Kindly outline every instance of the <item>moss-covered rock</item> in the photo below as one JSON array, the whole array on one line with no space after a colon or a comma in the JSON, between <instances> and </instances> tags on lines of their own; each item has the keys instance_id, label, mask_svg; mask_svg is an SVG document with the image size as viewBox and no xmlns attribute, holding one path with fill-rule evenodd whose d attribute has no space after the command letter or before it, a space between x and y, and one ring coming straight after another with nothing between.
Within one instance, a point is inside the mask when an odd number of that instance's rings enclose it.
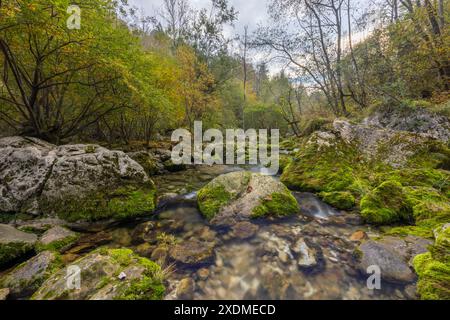
<instances>
[{"instance_id":1,"label":"moss-covered rock","mask_svg":"<svg viewBox=\"0 0 450 320\"><path fill-rule=\"evenodd\" d=\"M286 216L290 215L299 211L299 207L297 202L294 196L289 192L275 192L262 199L261 204L253 209L253 213L251 217L256 218L267 216L272 216L279 217Z\"/></svg>"},{"instance_id":2,"label":"moss-covered rock","mask_svg":"<svg viewBox=\"0 0 450 320\"><path fill-rule=\"evenodd\" d=\"M355 198L351 192L345 191L338 191L336 192L324 192L320 193L321 198L322 196L323 201L327 203L336 208L344 210L350 209L354 207L355 205Z\"/></svg>"},{"instance_id":3,"label":"moss-covered rock","mask_svg":"<svg viewBox=\"0 0 450 320\"><path fill-rule=\"evenodd\" d=\"M416 257L413 262L414 267L419 277L417 289L418 293L423 300L450 300L450 226L448 225L436 232L436 240L434 245L430 247L430 251Z\"/></svg>"},{"instance_id":4,"label":"moss-covered rock","mask_svg":"<svg viewBox=\"0 0 450 320\"><path fill-rule=\"evenodd\" d=\"M53 251L63 251L67 249L74 243L75 243L78 238L78 234L60 226L55 226L46 231L40 238L36 245L37 251L44 251L48 250Z\"/></svg>"},{"instance_id":5,"label":"moss-covered rock","mask_svg":"<svg viewBox=\"0 0 450 320\"><path fill-rule=\"evenodd\" d=\"M0 267L4 266L21 257L33 251L35 244L37 240L37 236L33 234L20 231L9 225L0 224Z\"/></svg>"},{"instance_id":6,"label":"moss-covered rock","mask_svg":"<svg viewBox=\"0 0 450 320\"><path fill-rule=\"evenodd\" d=\"M370 223L382 225L385 224L390 224L398 222L409 222L412 218L412 209L408 202L402 186L400 183L392 181L386 181L362 198L360 204L361 214L366 221Z\"/></svg>"},{"instance_id":7,"label":"moss-covered rock","mask_svg":"<svg viewBox=\"0 0 450 320\"><path fill-rule=\"evenodd\" d=\"M233 223L243 220L265 216L283 216L297 213L299 209L297 201L285 186L271 177L249 172L235 172L219 176L199 191L198 196L198 203L200 210L207 219L214 223L223 224Z\"/></svg>"},{"instance_id":8,"label":"moss-covered rock","mask_svg":"<svg viewBox=\"0 0 450 320\"><path fill-rule=\"evenodd\" d=\"M298 146L300 150L282 173L281 180L291 189L320 193L324 201L339 208L349 208L353 196L356 205L368 222L380 225L393 224L405 224L388 230L393 234L413 234L431 238L433 228L449 221L450 173L445 169L450 157L447 146L440 142L422 135L378 128L365 125L352 124L348 121L336 120L333 124L333 128L313 133L304 145ZM339 200L347 200L341 205ZM346 199L338 199L344 195Z\"/></svg>"},{"instance_id":9,"label":"moss-covered rock","mask_svg":"<svg viewBox=\"0 0 450 320\"><path fill-rule=\"evenodd\" d=\"M198 194L198 202L200 210L205 217L210 221L219 212L222 207L227 205L233 198L233 194L226 190L225 186L219 185L208 185L200 190Z\"/></svg>"},{"instance_id":10,"label":"moss-covered rock","mask_svg":"<svg viewBox=\"0 0 450 320\"><path fill-rule=\"evenodd\" d=\"M66 196L58 201L41 201L41 207L46 212L51 212L58 215L61 218L69 222L86 221L91 222L110 219L117 220L124 220L147 215L153 212L156 206L156 188L151 180L139 184L133 183L128 183L116 188L112 186L108 188L102 188L81 198Z\"/></svg>"},{"instance_id":11,"label":"moss-covered rock","mask_svg":"<svg viewBox=\"0 0 450 320\"><path fill-rule=\"evenodd\" d=\"M165 293L165 288L163 283L164 277L164 273L159 265L147 259L138 256L128 249L111 249L101 248L72 263L80 268L80 289L71 289L67 287L66 269L64 268L57 272L47 279L32 297L35 300L53 300L57 299L80 300L153 300L162 299Z\"/></svg>"},{"instance_id":12,"label":"moss-covered rock","mask_svg":"<svg viewBox=\"0 0 450 320\"><path fill-rule=\"evenodd\" d=\"M32 295L52 273L62 267L62 263L60 257L57 253L49 251L44 251L27 261L19 265L1 279L0 280L0 287L6 287L10 289L10 296L15 299L28 297Z\"/></svg>"}]
</instances>

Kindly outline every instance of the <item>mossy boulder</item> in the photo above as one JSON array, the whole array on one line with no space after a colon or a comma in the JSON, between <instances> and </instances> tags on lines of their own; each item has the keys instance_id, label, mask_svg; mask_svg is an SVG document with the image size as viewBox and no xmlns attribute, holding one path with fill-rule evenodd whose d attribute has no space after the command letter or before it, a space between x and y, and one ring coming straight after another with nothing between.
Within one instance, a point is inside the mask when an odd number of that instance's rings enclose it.
<instances>
[{"instance_id":1,"label":"mossy boulder","mask_svg":"<svg viewBox=\"0 0 450 320\"><path fill-rule=\"evenodd\" d=\"M77 221L118 220L145 215L153 211L155 207L156 197L155 186L141 166L122 152L109 150L96 145L69 145L55 146L36 139L17 137L0 139L0 152L5 168L0 170L0 192L4 195L0 202L0 213L18 212L44 215L53 217L57 216L71 222Z\"/></svg>"},{"instance_id":2,"label":"mossy boulder","mask_svg":"<svg viewBox=\"0 0 450 320\"><path fill-rule=\"evenodd\" d=\"M198 196L198 203L200 210L206 218L213 223L222 224L233 224L237 222L254 218L271 216L278 217L299 213L299 208L298 203L287 187L272 177L245 171L240 172L235 172L219 176L199 191Z\"/></svg>"},{"instance_id":3,"label":"mossy boulder","mask_svg":"<svg viewBox=\"0 0 450 320\"><path fill-rule=\"evenodd\" d=\"M446 145L426 135L380 128L364 124L355 124L339 119L334 121L332 128L324 128L328 131L316 131L309 137L284 170L280 180L291 189L319 193L324 201L338 208L345 209L351 208L352 199L367 222L380 225L403 224L404 226L389 231L393 234L413 234L424 237L431 238L433 229L449 221L450 173L446 169L450 154Z\"/></svg>"},{"instance_id":4,"label":"mossy boulder","mask_svg":"<svg viewBox=\"0 0 450 320\"><path fill-rule=\"evenodd\" d=\"M344 210L350 209L354 207L355 205L355 198L351 192L345 191L336 191L334 192L324 192L320 193L320 195L325 202L336 208Z\"/></svg>"},{"instance_id":5,"label":"mossy boulder","mask_svg":"<svg viewBox=\"0 0 450 320\"><path fill-rule=\"evenodd\" d=\"M448 224L436 231L436 240L434 245L430 247L429 252L416 256L413 262L414 266L419 278L417 289L418 293L423 300L450 300L450 225Z\"/></svg>"},{"instance_id":6,"label":"mossy boulder","mask_svg":"<svg viewBox=\"0 0 450 320\"><path fill-rule=\"evenodd\" d=\"M164 273L159 265L147 259L134 254L132 250L126 249L111 249L101 248L72 263L80 268L80 288L68 289L66 276L67 272L66 267L50 276L35 293L31 298L35 300L56 300L60 299L73 300L159 300L163 298L165 293L165 287L163 283L164 277Z\"/></svg>"},{"instance_id":7,"label":"mossy boulder","mask_svg":"<svg viewBox=\"0 0 450 320\"><path fill-rule=\"evenodd\" d=\"M363 197L360 204L361 214L366 221L373 224L390 224L405 221L407 222L412 220L412 211L402 187L400 183L393 181L386 181Z\"/></svg>"},{"instance_id":8,"label":"mossy boulder","mask_svg":"<svg viewBox=\"0 0 450 320\"><path fill-rule=\"evenodd\" d=\"M36 245L36 249L39 251L43 251L47 250L54 251L63 251L69 248L78 238L78 234L72 231L60 226L55 226L46 231L40 238Z\"/></svg>"},{"instance_id":9,"label":"mossy boulder","mask_svg":"<svg viewBox=\"0 0 450 320\"><path fill-rule=\"evenodd\" d=\"M25 255L33 251L35 244L37 240L37 236L33 234L24 232L16 229L9 225L0 224L0 267L4 266Z\"/></svg>"},{"instance_id":10,"label":"mossy boulder","mask_svg":"<svg viewBox=\"0 0 450 320\"><path fill-rule=\"evenodd\" d=\"M51 251L44 251L27 261L19 265L1 279L0 280L0 287L6 287L10 289L10 296L15 299L20 298L25 298L31 296L53 272L62 267L60 256L56 253Z\"/></svg>"}]
</instances>

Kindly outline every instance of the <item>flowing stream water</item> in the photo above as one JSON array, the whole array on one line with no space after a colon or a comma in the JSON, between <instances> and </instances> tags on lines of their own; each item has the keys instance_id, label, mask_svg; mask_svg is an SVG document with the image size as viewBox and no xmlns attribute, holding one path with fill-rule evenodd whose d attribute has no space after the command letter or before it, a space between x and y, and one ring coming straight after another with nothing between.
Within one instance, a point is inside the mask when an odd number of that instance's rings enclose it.
<instances>
[{"instance_id":1,"label":"flowing stream water","mask_svg":"<svg viewBox=\"0 0 450 320\"><path fill-rule=\"evenodd\" d=\"M160 193L164 194L157 212L150 220L118 226L106 232L111 240L107 245L114 247L130 247L140 254L160 261L167 268L168 290L166 299L180 299L178 286L182 279L191 279L182 297L188 299L412 299L414 286L403 286L389 285L383 282L381 290L369 290L366 284L368 276L357 269L354 254L357 243L348 240L355 231L362 230L373 236L377 236L369 227L362 224L357 214L341 212L324 203L312 193L294 193L301 207L301 214L283 219L262 219L254 221L252 232L212 227L201 215L195 201L196 191L220 174L240 170L259 171L258 167L248 168L215 165L192 168L185 171L159 176L154 179ZM188 255L190 250L201 257L200 263L172 263L171 254L175 247L184 243ZM78 256L71 251L66 258L72 260ZM305 246L311 255L305 259Z\"/></svg>"}]
</instances>

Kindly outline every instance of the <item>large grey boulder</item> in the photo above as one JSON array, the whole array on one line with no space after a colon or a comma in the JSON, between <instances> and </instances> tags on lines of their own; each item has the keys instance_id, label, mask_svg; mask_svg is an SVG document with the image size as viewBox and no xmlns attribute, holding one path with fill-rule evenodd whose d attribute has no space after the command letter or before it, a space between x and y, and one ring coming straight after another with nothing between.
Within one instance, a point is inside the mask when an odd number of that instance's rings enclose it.
<instances>
[{"instance_id":1,"label":"large grey boulder","mask_svg":"<svg viewBox=\"0 0 450 320\"><path fill-rule=\"evenodd\" d=\"M360 258L358 266L361 272L365 274L370 266L378 266L381 271L381 277L382 281L386 281L394 283L408 283L416 280L416 276L411 267L412 261L416 255L423 253L427 251L427 247L432 242L422 238L410 236L404 239L390 236L376 241L372 240L367 241L359 246Z\"/></svg>"},{"instance_id":2,"label":"large grey boulder","mask_svg":"<svg viewBox=\"0 0 450 320\"><path fill-rule=\"evenodd\" d=\"M437 139L447 143L450 139L450 119L446 116L435 113L423 107L383 107L374 112L374 113L364 120L364 123L369 125L387 129L412 132Z\"/></svg>"},{"instance_id":3,"label":"large grey boulder","mask_svg":"<svg viewBox=\"0 0 450 320\"><path fill-rule=\"evenodd\" d=\"M387 129L383 129L363 124L353 124L345 120L336 119L333 123L334 135L336 135L349 145L354 145L365 159L372 160L379 160L395 168L401 167L413 156L419 153L422 149L426 148L432 139L426 136L421 135L408 132L404 132ZM338 140L337 136L333 137Z\"/></svg>"},{"instance_id":4,"label":"large grey boulder","mask_svg":"<svg viewBox=\"0 0 450 320\"><path fill-rule=\"evenodd\" d=\"M0 205L0 213L12 213L17 212L33 214L44 214L50 216L58 216L70 221L85 220L119 219L151 212L155 206L155 187L141 166L121 151L112 151L96 145L82 145L84 144L55 146L37 139L21 137L10 137L0 139Z\"/></svg>"},{"instance_id":5,"label":"large grey boulder","mask_svg":"<svg viewBox=\"0 0 450 320\"><path fill-rule=\"evenodd\" d=\"M48 175L56 159L55 150L55 146L35 138L15 137L7 137L0 139L0 212L16 212L23 211L35 214L39 212L37 200L42 189L48 177Z\"/></svg>"},{"instance_id":6,"label":"large grey boulder","mask_svg":"<svg viewBox=\"0 0 450 320\"><path fill-rule=\"evenodd\" d=\"M20 265L1 279L0 280L0 286L6 287L10 289L10 296L17 299L31 296L50 275L60 266L59 257L55 252L45 251Z\"/></svg>"},{"instance_id":7,"label":"large grey boulder","mask_svg":"<svg viewBox=\"0 0 450 320\"><path fill-rule=\"evenodd\" d=\"M0 266L6 265L12 261L23 256L32 251L37 240L37 236L36 235L20 231L9 225L0 224Z\"/></svg>"},{"instance_id":8,"label":"large grey boulder","mask_svg":"<svg viewBox=\"0 0 450 320\"><path fill-rule=\"evenodd\" d=\"M222 175L216 178L199 191L198 196L198 203L201 211L205 217L215 224L227 224L231 225L241 221L267 216L274 216L279 217L299 213L299 208L298 203L292 194L283 184L272 177L250 172L242 171L240 172L234 172Z\"/></svg>"}]
</instances>

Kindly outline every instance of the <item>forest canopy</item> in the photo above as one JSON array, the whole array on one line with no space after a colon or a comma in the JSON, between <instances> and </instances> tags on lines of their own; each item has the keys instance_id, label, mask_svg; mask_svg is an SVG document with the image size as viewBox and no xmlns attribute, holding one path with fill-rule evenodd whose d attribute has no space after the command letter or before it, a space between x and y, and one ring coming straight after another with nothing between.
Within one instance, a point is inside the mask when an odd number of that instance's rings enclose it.
<instances>
[{"instance_id":1,"label":"forest canopy","mask_svg":"<svg viewBox=\"0 0 450 320\"><path fill-rule=\"evenodd\" d=\"M75 29L67 28L73 13L68 10L71 4L69 0L0 1L0 125L3 132L39 137L57 143L69 139L80 138L106 142L139 140L145 143L178 127L192 127L194 120L203 120L207 127L225 128L229 127L278 128L285 134L300 135L309 120L352 114L362 114L371 106L385 103L406 104L426 99L436 103L445 101L449 91L450 59L448 16L449 1L378 0L372 7L362 10L353 0L272 0L269 7L270 21L253 33L246 32L234 38L224 37L224 27L233 25L239 14L226 0L212 0L209 8L193 9L186 0L165 0L160 14L155 17L147 16L126 1L92 0L81 2L81 27ZM265 53L270 59L256 61L250 57L256 53ZM279 68L269 68L270 61L276 61ZM365 29L367 36L355 40Z\"/></svg>"}]
</instances>

